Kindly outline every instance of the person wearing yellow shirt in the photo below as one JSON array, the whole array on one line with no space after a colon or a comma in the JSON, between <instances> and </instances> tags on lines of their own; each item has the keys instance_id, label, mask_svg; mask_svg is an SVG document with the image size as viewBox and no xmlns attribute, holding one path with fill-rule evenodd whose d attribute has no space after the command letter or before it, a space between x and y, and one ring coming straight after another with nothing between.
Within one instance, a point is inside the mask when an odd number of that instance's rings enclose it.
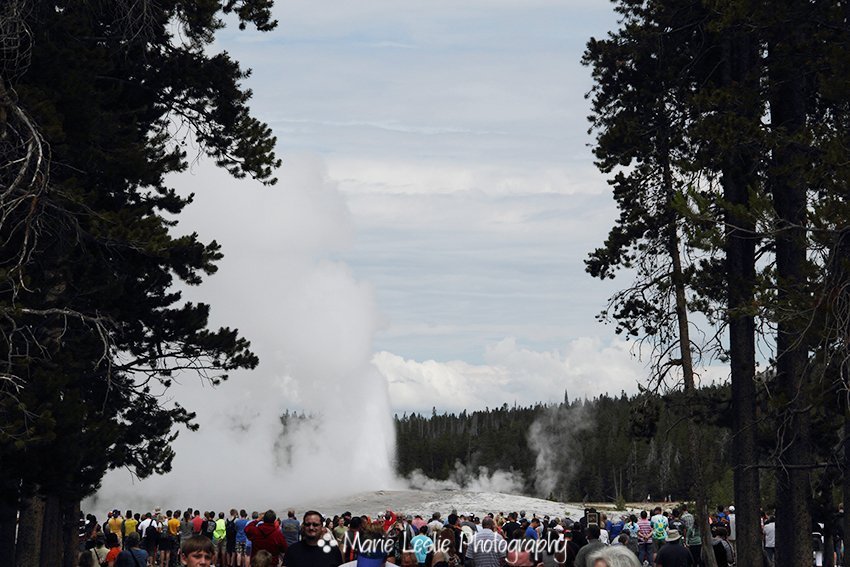
<instances>
[{"instance_id":1,"label":"person wearing yellow shirt","mask_svg":"<svg viewBox=\"0 0 850 567\"><path fill-rule=\"evenodd\" d=\"M159 549L161 553L162 566L170 566L172 552L179 553L179 530L180 524L179 519L180 513L179 509L175 514L171 510L167 510L164 520L164 525L163 536L160 541Z\"/></svg>"},{"instance_id":2,"label":"person wearing yellow shirt","mask_svg":"<svg viewBox=\"0 0 850 567\"><path fill-rule=\"evenodd\" d=\"M108 526L108 532L116 534L120 541L122 538L122 527L124 520L119 511L116 509L112 511L111 516L107 522Z\"/></svg>"},{"instance_id":3,"label":"person wearing yellow shirt","mask_svg":"<svg viewBox=\"0 0 850 567\"><path fill-rule=\"evenodd\" d=\"M139 522L139 518L134 516L131 510L128 510L123 523L123 537L124 539L132 533L137 533L137 530Z\"/></svg>"}]
</instances>

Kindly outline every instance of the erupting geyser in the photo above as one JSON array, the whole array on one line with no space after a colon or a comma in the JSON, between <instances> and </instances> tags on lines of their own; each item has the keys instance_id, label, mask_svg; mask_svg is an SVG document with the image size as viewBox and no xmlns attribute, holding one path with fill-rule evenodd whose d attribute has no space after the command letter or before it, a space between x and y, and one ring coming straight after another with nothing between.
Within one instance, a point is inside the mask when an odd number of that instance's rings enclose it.
<instances>
[{"instance_id":1,"label":"erupting geyser","mask_svg":"<svg viewBox=\"0 0 850 567\"><path fill-rule=\"evenodd\" d=\"M174 444L176 455L171 473L135 482L128 471L110 472L97 495L82 505L85 509L174 507L279 509L296 498L300 502L363 491L400 487L393 470L394 432L385 378L370 363L378 317L370 287L356 280L346 264L329 260L329 255L345 247L352 237L348 211L334 184L329 182L319 159L290 157L282 175L281 188L273 191L253 186L232 187L235 181L210 166L200 168L191 184L204 186L178 228L216 235L226 255L217 274L187 296L212 304L213 325L235 326L250 340L262 363L254 372L239 374L214 389L187 372L166 395L198 414L199 432L182 432ZM309 420L290 420L284 437L281 416L287 409L307 413ZM228 219L213 213L215 202L231 201ZM133 424L143 436L145 423Z\"/></svg>"}]
</instances>

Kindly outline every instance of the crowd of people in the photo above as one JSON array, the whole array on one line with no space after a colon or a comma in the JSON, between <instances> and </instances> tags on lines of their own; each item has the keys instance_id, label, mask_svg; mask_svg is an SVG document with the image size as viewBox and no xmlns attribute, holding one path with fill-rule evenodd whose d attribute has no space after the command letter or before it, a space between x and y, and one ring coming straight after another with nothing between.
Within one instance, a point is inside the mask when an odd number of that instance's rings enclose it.
<instances>
[{"instance_id":1,"label":"crowd of people","mask_svg":"<svg viewBox=\"0 0 850 567\"><path fill-rule=\"evenodd\" d=\"M80 567L173 567L181 564L195 567L335 567L344 564L360 567L379 567L388 563L412 567L556 567L680 567L701 566L702 546L709 545L719 567L736 566L734 506L721 507L710 517L712 536L703 538L686 504L666 511L660 507L611 517L590 508L578 519L528 515L525 511L479 515L453 512L444 517L438 512L425 519L420 515L399 514L390 509L373 517L346 512L329 518L311 509L298 518L292 509L281 519L272 509L261 513L232 509L228 513L155 509L144 514L112 510L102 524L92 514L80 519ZM764 567L772 566L776 532L771 516L764 515Z\"/></svg>"}]
</instances>

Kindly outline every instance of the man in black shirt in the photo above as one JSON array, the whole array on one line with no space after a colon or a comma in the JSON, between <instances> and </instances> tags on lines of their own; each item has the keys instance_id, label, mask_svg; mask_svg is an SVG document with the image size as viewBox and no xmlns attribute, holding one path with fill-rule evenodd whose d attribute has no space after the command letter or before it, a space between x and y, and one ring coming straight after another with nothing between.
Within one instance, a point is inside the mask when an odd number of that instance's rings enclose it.
<instances>
[{"instance_id":1,"label":"man in black shirt","mask_svg":"<svg viewBox=\"0 0 850 567\"><path fill-rule=\"evenodd\" d=\"M284 556L284 567L337 567L342 564L342 557L336 541L331 533L323 529L324 519L320 513L315 511L308 511L303 516L301 540L290 546Z\"/></svg>"},{"instance_id":2,"label":"man in black shirt","mask_svg":"<svg viewBox=\"0 0 850 567\"><path fill-rule=\"evenodd\" d=\"M517 516L516 512L509 513L509 521L504 524L502 528L505 539L510 541L510 540L514 539L514 535L515 531L521 527L517 520Z\"/></svg>"}]
</instances>

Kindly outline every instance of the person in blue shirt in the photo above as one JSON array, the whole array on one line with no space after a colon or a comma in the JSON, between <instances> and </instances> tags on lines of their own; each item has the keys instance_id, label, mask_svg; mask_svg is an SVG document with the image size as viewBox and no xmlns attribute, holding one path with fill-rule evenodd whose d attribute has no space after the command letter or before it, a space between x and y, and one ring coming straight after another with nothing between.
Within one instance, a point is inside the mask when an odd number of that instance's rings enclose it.
<instances>
[{"instance_id":1,"label":"person in blue shirt","mask_svg":"<svg viewBox=\"0 0 850 567\"><path fill-rule=\"evenodd\" d=\"M296 516L294 509L289 509L287 513L287 519L281 521L280 526L282 532L289 546L290 546L297 542L300 538L301 525Z\"/></svg>"},{"instance_id":2,"label":"person in blue shirt","mask_svg":"<svg viewBox=\"0 0 850 567\"><path fill-rule=\"evenodd\" d=\"M125 550L120 552L116 558L115 567L144 567L148 561L148 552L139 548L140 538L138 532L134 532L125 537Z\"/></svg>"},{"instance_id":3,"label":"person in blue shirt","mask_svg":"<svg viewBox=\"0 0 850 567\"><path fill-rule=\"evenodd\" d=\"M248 548L249 542L245 533L245 527L249 522L246 510L242 509L239 514L239 518L235 520L236 533L235 542L235 553L237 560L237 565L241 566L247 563L247 558L250 557L250 549Z\"/></svg>"},{"instance_id":4,"label":"person in blue shirt","mask_svg":"<svg viewBox=\"0 0 850 567\"><path fill-rule=\"evenodd\" d=\"M531 521L525 532L525 536L527 539L531 539L535 540L539 539L539 534L538 530L540 523L538 518L534 517Z\"/></svg>"},{"instance_id":5,"label":"person in blue shirt","mask_svg":"<svg viewBox=\"0 0 850 567\"><path fill-rule=\"evenodd\" d=\"M426 558L433 546L433 542L428 536L428 526L421 526L417 535L411 539L411 547L416 557L417 562L420 566L424 566L426 562Z\"/></svg>"},{"instance_id":6,"label":"person in blue shirt","mask_svg":"<svg viewBox=\"0 0 850 567\"><path fill-rule=\"evenodd\" d=\"M616 540L625 527L625 516L620 516L616 522L607 521L608 527L606 527L609 533L609 537L611 541Z\"/></svg>"}]
</instances>

